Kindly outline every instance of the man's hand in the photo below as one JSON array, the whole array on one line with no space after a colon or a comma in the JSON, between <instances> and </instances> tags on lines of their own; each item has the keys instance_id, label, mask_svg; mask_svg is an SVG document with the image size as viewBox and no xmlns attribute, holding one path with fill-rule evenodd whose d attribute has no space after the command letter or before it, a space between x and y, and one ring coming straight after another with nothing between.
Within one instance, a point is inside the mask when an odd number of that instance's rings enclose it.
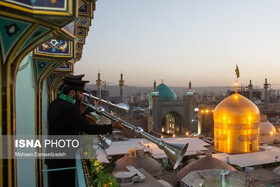
<instances>
[{"instance_id":1,"label":"man's hand","mask_svg":"<svg viewBox=\"0 0 280 187\"><path fill-rule=\"evenodd\" d=\"M98 106L100 104L101 100L101 99L97 100L94 100L94 106Z\"/></svg>"},{"instance_id":2,"label":"man's hand","mask_svg":"<svg viewBox=\"0 0 280 187\"><path fill-rule=\"evenodd\" d=\"M80 102L79 109L81 114L83 114L87 108L87 106L81 103Z\"/></svg>"},{"instance_id":3,"label":"man's hand","mask_svg":"<svg viewBox=\"0 0 280 187\"><path fill-rule=\"evenodd\" d=\"M124 129L123 124L122 126L122 121L120 120L117 121L112 123L112 127L115 129L121 129L119 130Z\"/></svg>"},{"instance_id":4,"label":"man's hand","mask_svg":"<svg viewBox=\"0 0 280 187\"><path fill-rule=\"evenodd\" d=\"M91 124L96 124L96 123L95 119L91 116L87 114L85 114L86 121Z\"/></svg>"}]
</instances>

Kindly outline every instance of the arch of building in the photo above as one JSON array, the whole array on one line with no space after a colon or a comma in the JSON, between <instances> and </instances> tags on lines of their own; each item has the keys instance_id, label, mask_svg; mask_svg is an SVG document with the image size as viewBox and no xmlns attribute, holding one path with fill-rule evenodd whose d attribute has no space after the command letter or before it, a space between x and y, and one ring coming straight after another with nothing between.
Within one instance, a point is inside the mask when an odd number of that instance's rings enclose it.
<instances>
[{"instance_id":1,"label":"arch of building","mask_svg":"<svg viewBox=\"0 0 280 187\"><path fill-rule=\"evenodd\" d=\"M181 124L183 121L183 117L178 111L174 111L172 110L164 114L163 115L160 122L161 122L162 130L161 130L163 134L173 134L177 135L181 134L182 129L181 128Z\"/></svg>"},{"instance_id":2,"label":"arch of building","mask_svg":"<svg viewBox=\"0 0 280 187\"><path fill-rule=\"evenodd\" d=\"M185 99L187 100L179 101L156 101L156 103L154 106L154 108L156 104L156 111L153 107L153 111L154 123L154 131L159 132L157 133L162 133L162 122L166 115L171 113L177 115L178 118L180 122L178 125L179 126L179 130L176 134L180 135L184 135L187 131L192 133L193 129L192 124L193 112L192 114L193 108L193 102L192 98L191 100Z\"/></svg>"}]
</instances>

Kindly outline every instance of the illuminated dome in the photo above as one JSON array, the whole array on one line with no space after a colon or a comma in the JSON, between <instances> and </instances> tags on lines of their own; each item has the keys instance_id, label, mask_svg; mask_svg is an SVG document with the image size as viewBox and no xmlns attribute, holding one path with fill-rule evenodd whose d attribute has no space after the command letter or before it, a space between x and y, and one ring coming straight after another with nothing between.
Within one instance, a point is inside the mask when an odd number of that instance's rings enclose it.
<instances>
[{"instance_id":1,"label":"illuminated dome","mask_svg":"<svg viewBox=\"0 0 280 187\"><path fill-rule=\"evenodd\" d=\"M133 166L136 168L142 168L147 171L147 172L153 176L157 176L161 174L162 173L162 169L160 165L156 160L145 154L143 149L134 148L136 149L130 149L128 155L126 155L118 160L117 161L115 166L114 171L127 171L126 166Z\"/></svg>"},{"instance_id":2,"label":"illuminated dome","mask_svg":"<svg viewBox=\"0 0 280 187\"><path fill-rule=\"evenodd\" d=\"M159 98L158 96L159 101L177 101L177 96L175 92L169 87L163 83L161 83L161 84L157 86L157 90L159 93Z\"/></svg>"},{"instance_id":3,"label":"illuminated dome","mask_svg":"<svg viewBox=\"0 0 280 187\"><path fill-rule=\"evenodd\" d=\"M267 120L267 116L265 115L261 115L260 124L260 134L262 135L275 134L276 132L276 130L274 126Z\"/></svg>"},{"instance_id":4,"label":"illuminated dome","mask_svg":"<svg viewBox=\"0 0 280 187\"><path fill-rule=\"evenodd\" d=\"M215 150L217 151L229 153L243 153L257 151L259 150L259 127L260 113L258 107L248 99L239 94L236 93L224 99L221 103L219 103L216 107L214 111L214 140Z\"/></svg>"},{"instance_id":5,"label":"illuminated dome","mask_svg":"<svg viewBox=\"0 0 280 187\"><path fill-rule=\"evenodd\" d=\"M179 184L181 180L191 172L194 171L210 169L225 169L229 171L236 171L236 169L231 166L232 165L227 164L221 160L218 159L211 156L212 155L208 155L205 157L203 157L187 165L178 172L176 176L176 183Z\"/></svg>"}]
</instances>

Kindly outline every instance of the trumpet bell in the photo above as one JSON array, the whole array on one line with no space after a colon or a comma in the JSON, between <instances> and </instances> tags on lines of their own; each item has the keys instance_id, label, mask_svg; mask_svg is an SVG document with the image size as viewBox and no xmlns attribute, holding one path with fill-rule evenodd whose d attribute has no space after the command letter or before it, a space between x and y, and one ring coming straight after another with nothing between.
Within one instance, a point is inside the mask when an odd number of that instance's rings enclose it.
<instances>
[{"instance_id":1,"label":"trumpet bell","mask_svg":"<svg viewBox=\"0 0 280 187\"><path fill-rule=\"evenodd\" d=\"M125 110L125 111L129 111L129 105L125 103L118 103L120 104L116 104L119 108Z\"/></svg>"},{"instance_id":2,"label":"trumpet bell","mask_svg":"<svg viewBox=\"0 0 280 187\"><path fill-rule=\"evenodd\" d=\"M163 149L166 154L171 161L172 161L174 165L173 169L176 169L180 163L183 158L188 147L188 143L184 145L184 144L165 143L163 146Z\"/></svg>"},{"instance_id":3,"label":"trumpet bell","mask_svg":"<svg viewBox=\"0 0 280 187\"><path fill-rule=\"evenodd\" d=\"M101 135L98 135L100 143L99 141L98 145L103 149L106 149L110 147L112 143L113 142L109 139L108 139Z\"/></svg>"}]
</instances>

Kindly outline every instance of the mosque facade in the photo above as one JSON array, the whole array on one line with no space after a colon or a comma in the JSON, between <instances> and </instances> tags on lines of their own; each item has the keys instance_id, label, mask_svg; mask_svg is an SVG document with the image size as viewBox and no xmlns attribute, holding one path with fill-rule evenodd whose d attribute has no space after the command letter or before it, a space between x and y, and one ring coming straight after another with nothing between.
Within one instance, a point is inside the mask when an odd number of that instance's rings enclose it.
<instances>
[{"instance_id":1,"label":"mosque facade","mask_svg":"<svg viewBox=\"0 0 280 187\"><path fill-rule=\"evenodd\" d=\"M194 128L192 124L194 112L194 99L193 94L195 93L191 89L191 83L189 83L189 89L184 96L182 100L178 100L176 93L172 89L162 82L162 83L157 86L155 81L154 84L154 90L151 94L152 100L152 105L153 127L153 131L160 134L167 135L184 135L187 133L193 132Z\"/></svg>"}]
</instances>

